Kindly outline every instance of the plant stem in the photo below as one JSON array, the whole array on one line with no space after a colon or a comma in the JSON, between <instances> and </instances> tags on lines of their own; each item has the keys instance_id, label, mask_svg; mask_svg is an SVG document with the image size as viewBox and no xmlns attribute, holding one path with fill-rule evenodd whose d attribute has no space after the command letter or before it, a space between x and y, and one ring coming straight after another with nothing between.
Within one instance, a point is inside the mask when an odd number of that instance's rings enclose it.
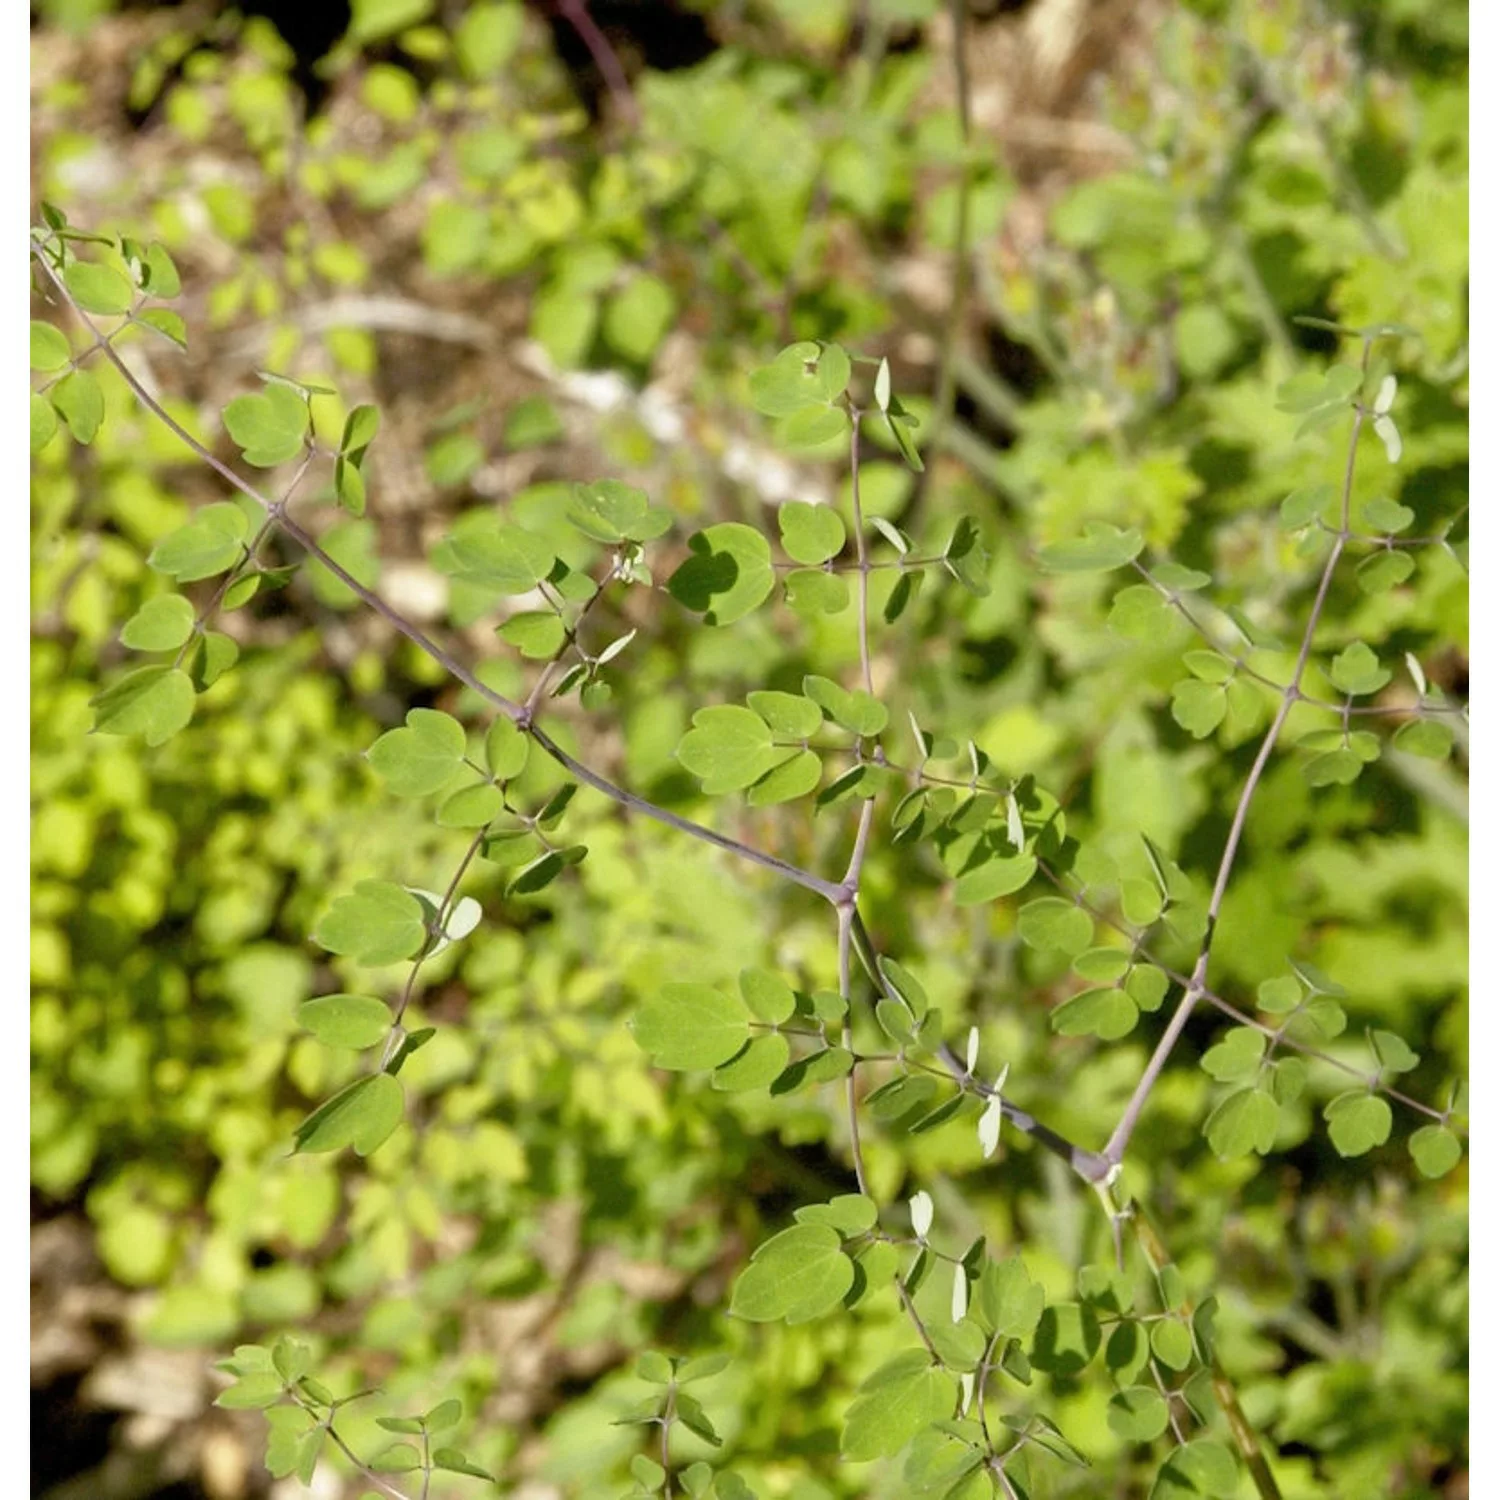
<instances>
[{"instance_id":1,"label":"plant stem","mask_svg":"<svg viewBox=\"0 0 1500 1500\"><path fill-rule=\"evenodd\" d=\"M1207 968L1215 929L1241 841L1249 809L1279 735L1296 702L1332 580L1349 534L1350 511L1359 439L1366 411L1356 404L1347 453L1341 501L1341 524L1327 559L1309 615L1290 682L1283 691L1279 707L1263 739L1239 797L1219 863L1208 907L1206 929L1193 970L1177 1007L1159 1041L1103 1154L1113 1166L1121 1163L1149 1095L1198 1002L1206 993ZM1371 344L1368 338L1364 343L1362 370L1368 371Z\"/></svg>"}]
</instances>

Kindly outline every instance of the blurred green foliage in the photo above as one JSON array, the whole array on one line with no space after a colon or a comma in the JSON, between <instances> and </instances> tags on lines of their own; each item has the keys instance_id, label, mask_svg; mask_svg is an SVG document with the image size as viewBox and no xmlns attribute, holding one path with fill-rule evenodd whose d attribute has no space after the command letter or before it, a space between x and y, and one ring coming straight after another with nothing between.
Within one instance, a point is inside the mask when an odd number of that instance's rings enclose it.
<instances>
[{"instance_id":1,"label":"blurred green foliage","mask_svg":"<svg viewBox=\"0 0 1500 1500\"><path fill-rule=\"evenodd\" d=\"M977 744L998 778L1037 777L1090 847L1147 881L1141 833L1205 885L1274 698L1182 671L1192 632L1123 574L1041 572L1036 558L1107 522L1209 578L1219 634L1285 681L1322 556L1281 502L1339 478L1343 428L1298 439L1276 396L1290 376L1325 370L1337 339L1295 317L1407 327L1381 354L1399 380L1400 464L1368 442L1353 495L1372 532L1444 539L1412 550L1370 545L1336 577L1314 650L1318 674L1359 641L1403 684L1406 653L1448 694L1467 696L1467 81L1463 6L1223 0L1162 6L1148 67L1113 71L1102 111L1129 158L1046 192L958 122L936 0L806 4L698 6L723 41L701 65L635 76L636 122L592 123L539 15L511 0L454 7L367 1L329 60L332 105L304 122L289 50L267 22L52 1L32 45L76 64L67 28L140 27L128 74L105 82L37 66L34 190L79 223L160 239L181 269L189 363L160 338L139 346L174 415L212 445L206 407L254 391L257 366L358 395L313 398L313 429L332 444L356 399L421 393L358 315L318 322L333 298L395 291L544 350L548 380L378 436L372 454L406 443L445 525L494 512L486 470L525 453L541 463L503 508L580 569L600 554L559 519L567 478L630 477L683 523L777 530L733 449L766 444L838 499L844 439L752 417L753 371L793 338L836 340L918 384L908 340L941 349L944 316L908 288L947 267L966 182L974 333L952 353L960 403L914 479L884 423L867 423L862 505L940 557L965 514L984 532L983 595L929 578L876 640L876 684L892 718ZM797 1207L852 1191L837 1084L772 1099L653 1069L625 1024L670 981L731 988L746 966L826 989L837 966L834 924L817 904L582 791L565 823L589 857L534 896L508 895L504 865L478 860L463 886L486 914L475 933L428 964L408 1024L438 1031L404 1068L407 1120L372 1158L289 1155L297 1122L362 1067L301 1029L298 1005L333 990L395 995L403 976L321 952L306 941L335 899L369 878L443 891L468 838L387 795L362 755L416 705L477 719L478 701L359 616L339 581L312 568L227 616L240 660L200 698L192 727L157 750L89 733L88 699L119 673L121 627L162 589L145 556L204 503L225 499L96 359L34 458L32 1178L43 1211L82 1207L108 1275L133 1290L140 1339L213 1351L296 1331L341 1392L377 1380L400 1411L463 1397L465 1452L510 1483L536 1474L579 1496L628 1484L640 1430L612 1424L652 1390L631 1368L641 1349L736 1355L700 1388L724 1450L676 1429L673 1458L727 1460L763 1496L905 1495L900 1463L843 1464L837 1434L862 1382L912 1341L893 1298L792 1328L723 1317L734 1276ZM1152 1097L1125 1178L1156 1216L1194 1298L1217 1295L1219 1348L1287 1496L1457 1494L1466 1463L1466 1168L1428 1182L1404 1146L1423 1119L1399 1110L1390 1145L1346 1162L1320 1116L1347 1080L1320 1066L1276 1118L1274 1155L1220 1161L1202 1129L1228 1090L1197 1065L1223 1029L1200 1017ZM1214 944L1214 986L1245 1007L1296 958L1339 981L1351 1023L1329 1050L1367 1069L1366 1027L1393 1031L1422 1056L1401 1087L1442 1110L1468 1066L1464 763L1383 748L1353 783L1307 775L1328 717L1297 708L1257 799ZM564 746L658 800L830 872L848 834L836 810L711 809L674 752L700 708L853 672L856 612L836 590L705 627L647 550L656 592L598 608L599 643L638 630L627 656L601 670L611 696L548 720ZM953 899L966 851L877 838L865 876L866 921L962 1034L972 1020L1024 1107L1080 1142L1105 1140L1158 1033L1151 1019L1108 1041L1048 1034L1047 1011L1077 993L1070 942L1028 943L1013 899ZM1051 1303L1076 1296L1079 1266L1111 1259L1108 1223L1058 1164L1013 1133L982 1163L967 1118L923 1136L872 1130L865 1164L881 1205L930 1190L945 1234L1021 1253ZM1111 1410L1112 1380L1053 1357L1032 1394L1095 1468L1031 1461L1034 1496L1145 1493L1151 1428ZM429 536L386 507L374 466L368 513L320 536L364 580L418 563ZM686 418L666 427L638 400L582 423L563 370L667 388ZM521 697L535 674L508 645L489 651L484 680ZM494 601L455 575L443 606L455 628L485 616ZM516 786L538 805L563 778L534 754ZM787 552L804 563L825 544L782 511ZM340 1430L363 1452L383 1439L358 1405ZM1032 241L1006 226L1021 201L1046 213ZM909 397L919 443L932 431L930 401ZM871 575L877 622L898 573Z\"/></svg>"}]
</instances>

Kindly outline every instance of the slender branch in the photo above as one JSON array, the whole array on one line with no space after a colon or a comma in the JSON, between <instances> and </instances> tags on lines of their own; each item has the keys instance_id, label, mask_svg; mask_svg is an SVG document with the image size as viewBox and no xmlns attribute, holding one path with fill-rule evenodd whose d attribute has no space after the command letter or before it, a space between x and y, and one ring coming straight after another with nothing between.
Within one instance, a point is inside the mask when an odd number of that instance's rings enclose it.
<instances>
[{"instance_id":1,"label":"slender branch","mask_svg":"<svg viewBox=\"0 0 1500 1500\"><path fill-rule=\"evenodd\" d=\"M1078 1146L1002 1096L1000 1100L1001 1115L1017 1129L1060 1158L1084 1181L1093 1184L1105 1179L1112 1166L1105 1156ZM883 995L899 1001L899 997L879 969L873 944L859 911L855 908L851 920L851 933L854 949L869 977ZM938 1049L939 1055L956 1080L986 1098L994 1097L995 1090L979 1081L969 1078L961 1060L945 1045Z\"/></svg>"},{"instance_id":2,"label":"slender branch","mask_svg":"<svg viewBox=\"0 0 1500 1500\"><path fill-rule=\"evenodd\" d=\"M1341 505L1341 524L1326 562L1309 615L1290 682L1284 690L1280 705L1263 739L1239 797L1218 866L1208 907L1206 928L1188 984L1121 1117L1103 1152L1112 1166L1121 1163L1149 1095L1198 1002L1205 995L1207 968L1216 926L1252 802L1279 735L1296 702L1330 587L1347 538L1358 445L1365 417L1364 407L1356 404L1346 460ZM1361 369L1368 370L1371 342L1365 341Z\"/></svg>"},{"instance_id":3,"label":"slender branch","mask_svg":"<svg viewBox=\"0 0 1500 1500\"><path fill-rule=\"evenodd\" d=\"M558 0L558 10L571 23L593 60L623 118L632 129L638 127L640 119L639 109L629 82L616 51L590 14L585 0Z\"/></svg>"},{"instance_id":4,"label":"slender branch","mask_svg":"<svg viewBox=\"0 0 1500 1500\"><path fill-rule=\"evenodd\" d=\"M1159 971L1171 981L1186 989L1191 983L1190 977L1155 957L1144 947L1139 933L1098 905L1088 900L1082 888L1074 889L1045 861L1038 861L1038 868L1055 887L1093 917L1127 938L1131 944L1131 957ZM1363 1082L1369 1083L1369 1073L1265 1023L1212 990L1203 988L1201 999L1238 1023L1256 1030L1276 1042ZM1452 1124L1450 1115L1421 1102L1381 1080L1375 1086L1379 1092L1437 1123L1446 1124L1457 1133L1466 1136L1467 1132Z\"/></svg>"},{"instance_id":5,"label":"slender branch","mask_svg":"<svg viewBox=\"0 0 1500 1500\"><path fill-rule=\"evenodd\" d=\"M499 693L371 589L355 578L287 513L283 502L270 500L198 441L150 393L108 342L104 351L140 403L227 483L260 506L282 532L342 582L369 609L383 619L443 669L527 732L542 750L579 780L628 811L635 812L779 875L835 904L843 896L842 888L801 867L688 819L618 786L575 759L529 718L523 706ZM73 299L59 275L41 255L36 259L78 318L97 339L99 330Z\"/></svg>"}]
</instances>

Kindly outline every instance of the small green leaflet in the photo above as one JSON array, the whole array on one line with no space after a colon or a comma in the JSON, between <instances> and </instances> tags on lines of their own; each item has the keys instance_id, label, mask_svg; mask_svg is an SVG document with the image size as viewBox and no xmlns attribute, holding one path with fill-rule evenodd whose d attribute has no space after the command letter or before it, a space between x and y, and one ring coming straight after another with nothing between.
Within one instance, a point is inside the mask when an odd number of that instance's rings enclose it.
<instances>
[{"instance_id":1,"label":"small green leaflet","mask_svg":"<svg viewBox=\"0 0 1500 1500\"><path fill-rule=\"evenodd\" d=\"M155 665L132 672L90 700L95 712L94 731L112 734L142 733L148 746L159 746L186 726L191 720L195 703L195 694L191 678L180 669Z\"/></svg>"},{"instance_id":2,"label":"small green leaflet","mask_svg":"<svg viewBox=\"0 0 1500 1500\"><path fill-rule=\"evenodd\" d=\"M96 377L87 369L73 369L54 386L50 393L51 403L66 422L75 440L86 445L92 442L102 423L105 412L103 394Z\"/></svg>"},{"instance_id":3,"label":"small green leaflet","mask_svg":"<svg viewBox=\"0 0 1500 1500\"><path fill-rule=\"evenodd\" d=\"M196 616L190 601L181 595L169 594L148 599L121 630L121 642L133 650L154 651L174 650L185 642L191 635Z\"/></svg>"},{"instance_id":4,"label":"small green leaflet","mask_svg":"<svg viewBox=\"0 0 1500 1500\"><path fill-rule=\"evenodd\" d=\"M466 746L466 736L462 725L445 713L427 709L413 709L406 715L406 725L381 735L367 753L368 760L393 793L402 796L423 796L442 789L462 765Z\"/></svg>"},{"instance_id":5,"label":"small green leaflet","mask_svg":"<svg viewBox=\"0 0 1500 1500\"><path fill-rule=\"evenodd\" d=\"M811 341L802 341L784 348L771 363L753 372L748 379L751 401L757 411L772 417L787 417L809 408L826 407L841 395L848 383L851 367L847 354L836 345L821 346Z\"/></svg>"},{"instance_id":6,"label":"small green leaflet","mask_svg":"<svg viewBox=\"0 0 1500 1500\"><path fill-rule=\"evenodd\" d=\"M326 1045L356 1050L370 1047L383 1040L390 1031L392 1020L390 1009L383 1000L369 996L339 993L306 1001L299 1007L298 1018L301 1025Z\"/></svg>"},{"instance_id":7,"label":"small green leaflet","mask_svg":"<svg viewBox=\"0 0 1500 1500\"><path fill-rule=\"evenodd\" d=\"M1206 1121L1205 1134L1211 1147L1222 1161L1232 1160L1255 1152L1264 1156L1273 1148L1279 1125L1279 1109L1275 1100L1267 1093L1251 1085L1234 1092L1220 1102Z\"/></svg>"},{"instance_id":8,"label":"small green leaflet","mask_svg":"<svg viewBox=\"0 0 1500 1500\"><path fill-rule=\"evenodd\" d=\"M33 320L30 324L30 369L48 374L66 366L72 358L71 347L65 335L49 323Z\"/></svg>"},{"instance_id":9,"label":"small green leaflet","mask_svg":"<svg viewBox=\"0 0 1500 1500\"><path fill-rule=\"evenodd\" d=\"M693 716L693 728L681 739L676 752L679 763L702 780L705 794L715 795L746 788L788 758L791 752L776 746L771 728L762 717L750 709L736 705L720 705L699 709Z\"/></svg>"},{"instance_id":10,"label":"small green leaflet","mask_svg":"<svg viewBox=\"0 0 1500 1500\"><path fill-rule=\"evenodd\" d=\"M646 493L612 478L588 484L575 484L566 514L569 521L580 531L601 544L615 545L628 540L642 542L658 538L671 527L671 514L666 509L651 506Z\"/></svg>"},{"instance_id":11,"label":"small green leaflet","mask_svg":"<svg viewBox=\"0 0 1500 1500\"><path fill-rule=\"evenodd\" d=\"M676 983L664 985L658 993L646 1000L629 1026L637 1042L659 1067L674 1070L712 1069L733 1059L750 1037L749 1014L739 999L703 984Z\"/></svg>"},{"instance_id":12,"label":"small green leaflet","mask_svg":"<svg viewBox=\"0 0 1500 1500\"><path fill-rule=\"evenodd\" d=\"M106 316L119 316L128 312L134 302L135 290L125 276L111 267L75 260L63 271L63 280L68 292L85 312Z\"/></svg>"},{"instance_id":13,"label":"small green leaflet","mask_svg":"<svg viewBox=\"0 0 1500 1500\"><path fill-rule=\"evenodd\" d=\"M330 952L348 956L367 967L378 967L413 956L427 938L423 907L417 898L400 886L388 881L360 881L352 894L339 897L314 930L313 939Z\"/></svg>"},{"instance_id":14,"label":"small green leaflet","mask_svg":"<svg viewBox=\"0 0 1500 1500\"><path fill-rule=\"evenodd\" d=\"M1463 1149L1458 1137L1446 1126L1435 1124L1420 1128L1410 1138L1408 1144L1410 1154L1423 1175L1430 1178L1442 1177L1456 1166L1462 1157Z\"/></svg>"},{"instance_id":15,"label":"small green leaflet","mask_svg":"<svg viewBox=\"0 0 1500 1500\"><path fill-rule=\"evenodd\" d=\"M517 526L486 516L475 523L456 529L433 553L433 565L459 579L506 596L528 593L552 572L556 559L551 544Z\"/></svg>"},{"instance_id":16,"label":"small green leaflet","mask_svg":"<svg viewBox=\"0 0 1500 1500\"><path fill-rule=\"evenodd\" d=\"M790 1325L808 1321L837 1307L854 1282L854 1266L842 1251L839 1231L822 1224L797 1224L766 1241L754 1254L751 1265L738 1278L731 1301L730 1314L752 1321L772 1321L784 1318Z\"/></svg>"},{"instance_id":17,"label":"small green leaflet","mask_svg":"<svg viewBox=\"0 0 1500 1500\"><path fill-rule=\"evenodd\" d=\"M154 547L148 559L149 566L184 583L224 573L241 558L249 521L240 507L231 502L216 502L200 509L188 523L171 533Z\"/></svg>"},{"instance_id":18,"label":"small green leaflet","mask_svg":"<svg viewBox=\"0 0 1500 1500\"><path fill-rule=\"evenodd\" d=\"M1143 1386L1132 1386L1116 1393L1110 1400L1108 1415L1109 1426L1117 1435L1129 1442L1148 1443L1161 1436L1168 1424L1168 1413L1165 1401L1156 1390Z\"/></svg>"},{"instance_id":19,"label":"small green leaflet","mask_svg":"<svg viewBox=\"0 0 1500 1500\"><path fill-rule=\"evenodd\" d=\"M786 1069L790 1058L790 1047L786 1038L778 1033L764 1033L752 1037L742 1050L728 1061L716 1068L712 1076L712 1088L724 1092L745 1092L769 1087Z\"/></svg>"},{"instance_id":20,"label":"small green leaflet","mask_svg":"<svg viewBox=\"0 0 1500 1500\"><path fill-rule=\"evenodd\" d=\"M1329 1129L1329 1136L1340 1155L1347 1158L1361 1155L1388 1140L1392 1125L1392 1112L1385 1098L1355 1090L1339 1095L1326 1106L1324 1113Z\"/></svg>"},{"instance_id":21,"label":"small green leaflet","mask_svg":"<svg viewBox=\"0 0 1500 1500\"><path fill-rule=\"evenodd\" d=\"M294 388L279 381L270 381L263 392L236 398L224 408L223 417L226 430L242 452L246 462L258 468L272 468L293 458L301 451L310 426L310 416L306 398Z\"/></svg>"},{"instance_id":22,"label":"small green leaflet","mask_svg":"<svg viewBox=\"0 0 1500 1500\"><path fill-rule=\"evenodd\" d=\"M1023 940L1027 945L1042 951L1061 951L1072 957L1082 952L1091 942L1094 929L1093 918L1073 902L1057 897L1041 897L1021 909L1018 919L1018 929Z\"/></svg>"},{"instance_id":23,"label":"small green leaflet","mask_svg":"<svg viewBox=\"0 0 1500 1500\"><path fill-rule=\"evenodd\" d=\"M1133 560L1144 548L1144 537L1136 530L1123 530L1099 521L1086 526L1084 537L1078 540L1050 545L1039 549L1038 558L1044 571L1055 573L1078 573L1108 571L1124 566Z\"/></svg>"},{"instance_id":24,"label":"small green leaflet","mask_svg":"<svg viewBox=\"0 0 1500 1500\"><path fill-rule=\"evenodd\" d=\"M843 548L846 537L845 526L838 512L828 506L799 501L791 501L782 505L777 515L784 551L795 561L811 567L834 558Z\"/></svg>"},{"instance_id":25,"label":"small green leaflet","mask_svg":"<svg viewBox=\"0 0 1500 1500\"><path fill-rule=\"evenodd\" d=\"M401 1121L404 1110L404 1095L399 1080L383 1072L357 1080L318 1108L299 1125L295 1134L295 1152L315 1153L338 1150L351 1145L360 1156L368 1156L385 1141Z\"/></svg>"},{"instance_id":26,"label":"small green leaflet","mask_svg":"<svg viewBox=\"0 0 1500 1500\"><path fill-rule=\"evenodd\" d=\"M693 535L688 543L691 556L679 566L667 583L668 592L688 609L703 615L707 624L718 626L731 624L753 611L771 594L775 577L769 544L759 532L741 523L731 522L714 525Z\"/></svg>"},{"instance_id":27,"label":"small green leaflet","mask_svg":"<svg viewBox=\"0 0 1500 1500\"><path fill-rule=\"evenodd\" d=\"M1341 691L1352 696L1368 695L1377 691L1390 681L1391 672L1381 667L1373 651L1364 642L1356 642L1344 650L1333 662L1329 672L1330 681Z\"/></svg>"},{"instance_id":28,"label":"small green leaflet","mask_svg":"<svg viewBox=\"0 0 1500 1500\"><path fill-rule=\"evenodd\" d=\"M848 1462L861 1462L897 1454L922 1430L953 1415L958 1395L958 1381L934 1362L924 1349L906 1351L885 1363L861 1385L859 1392L848 1411L840 1443L841 1456Z\"/></svg>"},{"instance_id":29,"label":"small green leaflet","mask_svg":"<svg viewBox=\"0 0 1500 1500\"><path fill-rule=\"evenodd\" d=\"M1237 1464L1230 1450L1222 1444L1208 1439L1200 1439L1189 1442L1173 1451L1164 1464L1150 1493L1150 1500L1188 1500L1192 1497L1204 1497L1208 1500L1230 1500L1238 1494L1239 1477Z\"/></svg>"}]
</instances>

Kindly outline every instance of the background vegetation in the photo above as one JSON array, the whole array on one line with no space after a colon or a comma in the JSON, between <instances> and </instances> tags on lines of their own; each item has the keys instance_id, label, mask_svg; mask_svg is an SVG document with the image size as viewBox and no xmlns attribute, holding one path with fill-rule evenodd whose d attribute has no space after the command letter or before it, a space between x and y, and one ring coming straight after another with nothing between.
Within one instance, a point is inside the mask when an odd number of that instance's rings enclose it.
<instances>
[{"instance_id":1,"label":"background vegetation","mask_svg":"<svg viewBox=\"0 0 1500 1500\"><path fill-rule=\"evenodd\" d=\"M1350 1025L1327 1049L1368 1069L1367 1027L1399 1033L1422 1058L1401 1089L1461 1119L1467 1066L1466 753L1422 759L1388 734L1419 696L1403 657L1451 704L1467 701L1467 68L1462 4L1272 0L969 6L961 33L939 0L527 6L371 0L279 21L211 9L51 0L33 24L33 191L81 225L159 239L180 269L187 352L136 336L124 349L138 378L225 458L217 411L269 368L381 406L362 518L303 501L326 548L421 623L452 633L496 690L524 698L537 670L495 634L490 599L433 567L429 548L464 517L506 511L581 565L593 554L557 517L574 480L629 479L678 521L648 560L656 580L591 615L594 646L637 633L586 696L558 702L554 732L589 763L668 806L830 871L848 833L837 812L709 803L674 754L696 708L855 669L855 612L811 590L714 630L662 588L696 527L745 521L774 536L781 501L848 498L844 448L754 414L748 375L793 339L828 339L890 363L927 463L914 475L881 427L867 428L862 505L939 556L964 515L980 523L979 594L930 572L888 628L898 569L874 573L874 685L893 713L980 749L1000 781L1033 776L1127 878L1148 876L1139 834L1206 883L1273 701L1246 679L1182 692L1190 629L1122 574L1046 575L1036 555L1103 520L1210 577L1221 641L1297 640L1322 560L1306 487L1338 480L1344 429L1304 437L1276 404L1283 381L1328 366L1339 338L1293 318L1393 325L1402 456L1363 453L1356 502L1405 507L1335 580L1316 645L1323 659L1364 640L1391 670L1379 756L1353 781L1294 740L1326 723L1299 709L1263 783L1214 944L1216 990L1244 1007L1295 958L1343 986ZM366 877L443 890L469 838L387 792L363 753L412 708L476 704L316 567L221 618L240 657L165 747L90 734L89 700L121 671L120 627L161 587L149 550L223 489L97 365L106 418L59 390L60 428L33 460L33 1488L49 1496L264 1496L263 1418L214 1410L213 1358L291 1330L315 1346L326 1378L381 1385L399 1411L461 1395L465 1452L529 1498L623 1492L641 1430L614 1422L645 1394L639 1351L736 1356L700 1390L732 1465L764 1497L904 1495L900 1466L841 1463L838 1430L861 1379L911 1338L894 1302L790 1328L725 1318L733 1279L794 1208L852 1190L836 1085L769 1099L652 1068L625 1025L667 979L724 984L760 965L815 990L836 973L835 927L823 905L583 792L566 817L589 857L536 894L508 894L504 863L476 861L464 887L485 909L479 929L426 967L412 1015L439 1030L405 1068L409 1120L373 1158L288 1155L297 1122L357 1070L300 1029L298 1004L331 989L400 989L307 942L332 900ZM1221 1160L1202 1128L1226 1089L1198 1065L1223 1023L1199 1015L1150 1100L1128 1168L1195 1296L1218 1296L1220 1351L1286 1495L1466 1496L1466 1165L1430 1181L1407 1153L1414 1112L1369 1156L1341 1156L1321 1115L1346 1081L1321 1064L1280 1115L1273 1152ZM877 837L865 873L866 918L880 945L917 973L957 1039L974 1023L1018 1102L1077 1141L1104 1142L1160 1031L1150 1014L1123 1040L1054 1035L1047 1014L1082 988L1064 952L1023 942L1014 902L955 899L963 849ZM865 1143L872 1194L886 1206L926 1189L953 1240L1019 1250L1051 1299L1073 1297L1079 1265L1110 1259L1109 1222L1059 1163L1011 1132L986 1163L968 1121L915 1137L878 1130ZM1094 1466L1032 1465L1036 1496L1145 1494L1148 1456L1107 1421L1110 1377L1053 1362L1044 1406ZM537 755L519 785L537 803L562 781ZM317 430L336 443L345 407L314 400ZM349 1408L350 1442L378 1446L373 1420Z\"/></svg>"}]
</instances>

